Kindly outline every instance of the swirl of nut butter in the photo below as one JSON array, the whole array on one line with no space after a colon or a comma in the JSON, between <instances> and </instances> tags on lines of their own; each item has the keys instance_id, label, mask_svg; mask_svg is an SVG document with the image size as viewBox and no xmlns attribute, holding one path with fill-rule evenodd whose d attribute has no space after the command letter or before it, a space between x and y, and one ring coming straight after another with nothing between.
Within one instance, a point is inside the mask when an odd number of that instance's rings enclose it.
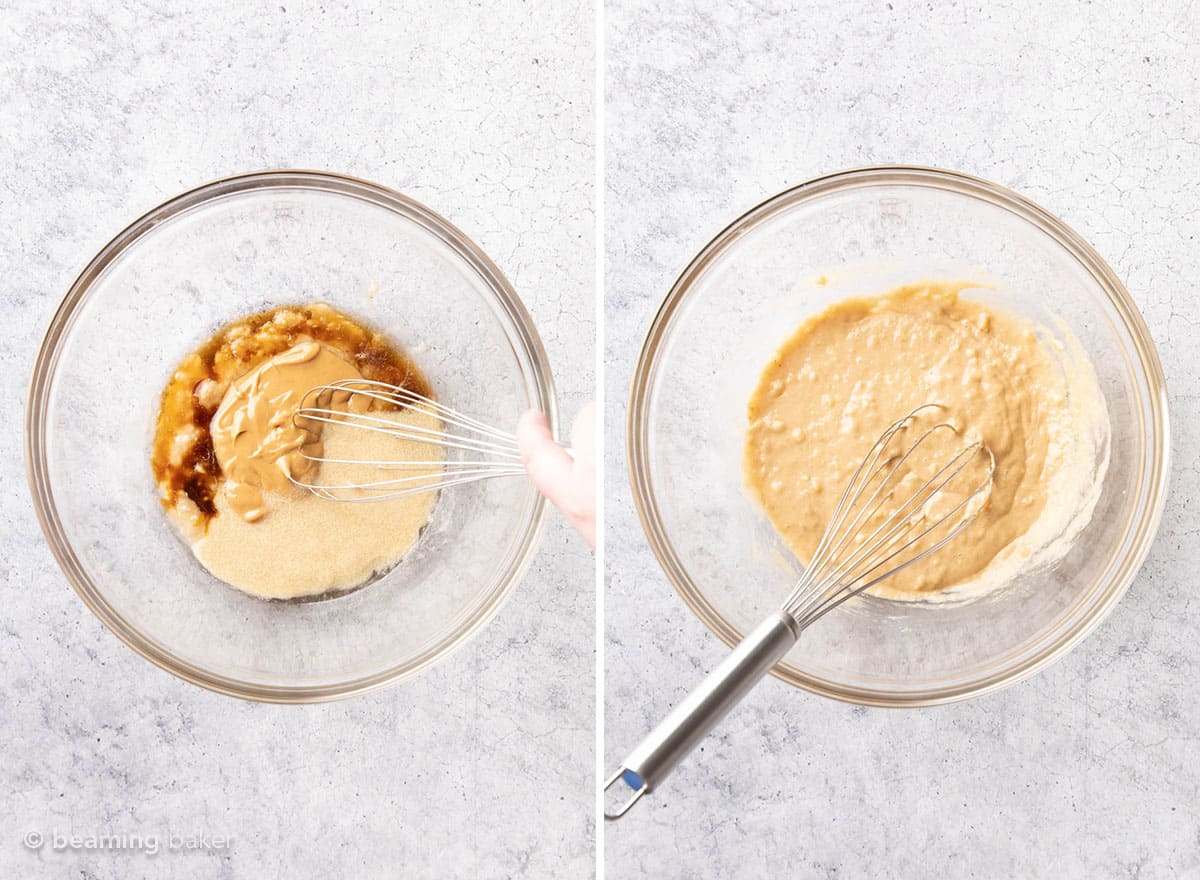
<instances>
[{"instance_id":1,"label":"swirl of nut butter","mask_svg":"<svg viewBox=\"0 0 1200 880\"><path fill-rule=\"evenodd\" d=\"M322 456L321 423L296 418L298 410L312 389L343 380L363 379L361 373L329 347L315 341L300 343L268 360L230 385L209 425L214 451L226 480L223 491L231 509L247 522L258 522L269 512L264 492L295 497L300 491L292 479L311 475L320 464L310 458ZM335 410L362 412L369 406L369 399L346 391L325 390L309 400L309 405Z\"/></svg>"}]
</instances>

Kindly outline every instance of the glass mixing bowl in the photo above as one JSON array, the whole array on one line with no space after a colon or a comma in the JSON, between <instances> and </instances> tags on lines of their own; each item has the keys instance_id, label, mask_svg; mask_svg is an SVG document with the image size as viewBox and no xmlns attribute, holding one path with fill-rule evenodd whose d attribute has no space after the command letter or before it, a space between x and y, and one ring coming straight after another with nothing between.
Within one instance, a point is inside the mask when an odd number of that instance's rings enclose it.
<instances>
[{"instance_id":1,"label":"glass mixing bowl","mask_svg":"<svg viewBox=\"0 0 1200 880\"><path fill-rule=\"evenodd\" d=\"M1063 223L1025 199L994 184L955 173L914 167L879 167L833 174L790 189L746 213L714 238L681 274L654 319L633 378L627 436L634 499L650 542L671 581L701 620L729 646L781 603L800 569L743 483L741 464L748 400L767 361L804 318L841 299L928 278L970 279L996 285L986 299L1058 333L1065 323L1095 367L1111 421L1111 459L1094 514L1065 557L1047 569L1032 571L973 601L941 604L896 602L860 595L806 630L795 649L773 671L779 679L827 696L869 705L924 705L961 699L1013 683L1060 656L1096 626L1127 588L1148 551L1162 511L1167 481L1168 431L1164 377L1151 338L1127 291L1095 251Z\"/></svg>"},{"instance_id":2,"label":"glass mixing bowl","mask_svg":"<svg viewBox=\"0 0 1200 880\"><path fill-rule=\"evenodd\" d=\"M448 654L493 616L530 561L542 529L544 502L526 479L490 480L444 491L419 541L398 566L367 587L339 598L307 603L265 602L224 585L201 566L164 516L149 465L149 448L161 390L181 358L225 322L273 306L321 300L381 328L414 357L443 401L492 425L511 428L525 407L540 407L554 421L554 392L547 359L526 310L498 268L457 229L425 207L381 186L333 174L280 170L222 179L178 196L133 222L99 253L76 280L51 323L34 369L27 410L27 460L35 506L54 555L85 602L115 634L142 655L184 679L223 693L277 702L315 701L363 692L407 676ZM337 553L337 535L328 535L328 553Z\"/></svg>"}]
</instances>

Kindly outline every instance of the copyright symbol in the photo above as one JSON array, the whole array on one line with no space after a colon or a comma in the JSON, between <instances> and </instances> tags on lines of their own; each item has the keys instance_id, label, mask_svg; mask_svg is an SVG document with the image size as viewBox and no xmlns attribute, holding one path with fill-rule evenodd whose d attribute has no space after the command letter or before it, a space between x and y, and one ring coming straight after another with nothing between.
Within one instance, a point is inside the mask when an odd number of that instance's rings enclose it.
<instances>
[{"instance_id":1,"label":"copyright symbol","mask_svg":"<svg viewBox=\"0 0 1200 880\"><path fill-rule=\"evenodd\" d=\"M43 845L44 841L43 834L37 831L30 831L25 834L23 840L25 846L31 850L37 850Z\"/></svg>"}]
</instances>

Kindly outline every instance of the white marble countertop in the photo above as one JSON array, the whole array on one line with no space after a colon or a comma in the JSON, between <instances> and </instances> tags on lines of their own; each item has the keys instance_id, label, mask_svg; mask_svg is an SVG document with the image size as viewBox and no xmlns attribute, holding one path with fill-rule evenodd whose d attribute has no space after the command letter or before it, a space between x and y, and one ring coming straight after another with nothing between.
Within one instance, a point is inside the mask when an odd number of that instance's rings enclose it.
<instances>
[{"instance_id":1,"label":"white marble countertop","mask_svg":"<svg viewBox=\"0 0 1200 880\"><path fill-rule=\"evenodd\" d=\"M529 307L549 352L566 419L594 392L593 21L590 4L524 3L355 4L280 1L252 12L222 1L183 4L10 4L0 15L0 217L2 223L0 381L9 408L0 437L0 573L5 587L0 658L0 877L586 877L593 873L593 557L555 513L530 573L495 619L469 645L422 675L371 696L313 707L250 704L204 692L150 665L119 642L86 610L54 563L33 516L25 481L21 434L26 385L42 332L74 276L108 239L139 214L186 187L229 173L275 167L322 168L360 176L401 190L451 219L499 263ZM54 850L54 835L160 835L161 853ZM232 838L227 847L206 853L166 852L168 834ZM36 851L23 842L30 832L46 836Z\"/></svg>"},{"instance_id":2,"label":"white marble countertop","mask_svg":"<svg viewBox=\"0 0 1200 880\"><path fill-rule=\"evenodd\" d=\"M607 5L606 360L607 431L606 762L609 767L726 651L676 596L652 556L632 508L623 449L625 399L642 336L677 272L726 223L765 197L824 172L875 163L925 164L962 170L1011 186L1067 221L1111 262L1148 320L1168 375L1173 435L1173 482L1160 534L1138 578L1113 613L1077 650L1022 684L978 700L925 710L864 709L817 698L770 679L635 814L605 830L608 878L835 878L1200 877L1200 710L1195 685L1200 653L1195 576L1200 563L1193 496L1200 490L1199 299L1200 113L1194 85L1200 72L1200 20L1186 2L1137 7L1118 4L819 2L785 15L763 3L711 5L710 11L657 0L618 0Z\"/></svg>"}]
</instances>

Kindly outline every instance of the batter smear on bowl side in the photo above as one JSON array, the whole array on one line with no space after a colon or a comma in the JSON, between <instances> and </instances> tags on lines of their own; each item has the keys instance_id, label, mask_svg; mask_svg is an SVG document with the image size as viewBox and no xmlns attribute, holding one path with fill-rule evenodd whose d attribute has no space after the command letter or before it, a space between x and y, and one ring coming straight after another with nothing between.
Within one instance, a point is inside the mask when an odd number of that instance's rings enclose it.
<instances>
[{"instance_id":1,"label":"batter smear on bowl side","mask_svg":"<svg viewBox=\"0 0 1200 880\"><path fill-rule=\"evenodd\" d=\"M290 599L350 590L397 563L412 546L428 520L437 496L434 492L370 504L339 503L315 497L295 482L311 482L318 467L326 480L355 483L377 478L368 466L312 461L317 458L369 461L404 459L429 463L430 478L441 472L441 449L436 445L403 440L377 432L357 431L338 423L320 424L296 417L302 402L344 411L378 408L372 416L429 429L441 427L433 415L367 401L363 396L327 391L304 400L312 388L338 381L364 379L386 382L431 397L429 384L416 365L382 336L322 303L264 311L225 326L181 362L163 393L150 459L163 505L201 563L224 582L260 597Z\"/></svg>"},{"instance_id":2,"label":"batter smear on bowl side","mask_svg":"<svg viewBox=\"0 0 1200 880\"><path fill-rule=\"evenodd\" d=\"M919 562L872 589L873 594L896 599L941 599L984 593L1029 566L1059 559L1092 514L1107 465L1108 425L1103 399L1090 365L1069 333L1062 345L1025 320L959 295L980 285L962 282L928 282L898 288L882 296L841 301L803 323L767 366L750 401L744 464L748 483L787 545L806 563L811 558L844 487L876 437L893 421L923 404L939 404L921 415L925 427L948 421L959 433L939 432L905 464L905 481L928 480L927 462L945 459L945 444L982 440L995 456L994 485L983 511L950 549Z\"/></svg>"}]
</instances>

